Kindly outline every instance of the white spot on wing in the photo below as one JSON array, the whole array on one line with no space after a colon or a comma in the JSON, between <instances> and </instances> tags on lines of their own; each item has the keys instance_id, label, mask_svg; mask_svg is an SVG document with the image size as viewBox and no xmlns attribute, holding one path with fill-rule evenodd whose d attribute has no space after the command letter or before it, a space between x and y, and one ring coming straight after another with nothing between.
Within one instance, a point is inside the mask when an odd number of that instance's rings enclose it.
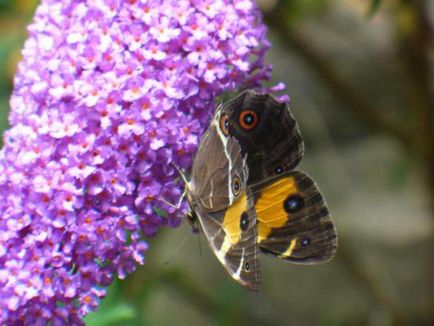
<instances>
[{"instance_id":1,"label":"white spot on wing","mask_svg":"<svg viewBox=\"0 0 434 326\"><path fill-rule=\"evenodd\" d=\"M210 180L211 184L211 190L209 196L209 198L210 208L213 209L213 201L212 201L214 186L213 179Z\"/></svg>"},{"instance_id":2,"label":"white spot on wing","mask_svg":"<svg viewBox=\"0 0 434 326\"><path fill-rule=\"evenodd\" d=\"M244 254L245 250L243 248L242 252L240 264L237 270L232 276L234 279L239 280L240 280L240 276L242 269L242 268L244 264L244 258L245 258Z\"/></svg>"},{"instance_id":3,"label":"white spot on wing","mask_svg":"<svg viewBox=\"0 0 434 326\"><path fill-rule=\"evenodd\" d=\"M221 113L219 113L215 118L213 122L213 124L215 127L219 137L223 144L224 151L226 156L228 160L228 190L229 204L232 204L234 200L234 196L231 190L232 188L232 178L231 174L232 168L232 163L229 152L227 146L228 141L228 137L226 137L220 129L220 119Z\"/></svg>"},{"instance_id":4,"label":"white spot on wing","mask_svg":"<svg viewBox=\"0 0 434 326\"><path fill-rule=\"evenodd\" d=\"M226 255L229 250L230 250L231 246L230 238L227 236L225 236L224 241L222 245L220 250L216 251L216 254L218 258L223 264L224 265L226 265L225 258Z\"/></svg>"}]
</instances>

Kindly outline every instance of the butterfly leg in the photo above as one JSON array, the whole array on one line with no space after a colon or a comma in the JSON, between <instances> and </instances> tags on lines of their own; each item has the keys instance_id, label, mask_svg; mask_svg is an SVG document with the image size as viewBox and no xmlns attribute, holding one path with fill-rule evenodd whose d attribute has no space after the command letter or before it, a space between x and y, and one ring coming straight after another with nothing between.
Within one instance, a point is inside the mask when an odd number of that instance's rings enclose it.
<instances>
[{"instance_id":1,"label":"butterfly leg","mask_svg":"<svg viewBox=\"0 0 434 326\"><path fill-rule=\"evenodd\" d=\"M170 164L175 168L183 180L186 185L190 184L189 183L185 174L177 165L172 162Z\"/></svg>"},{"instance_id":2,"label":"butterfly leg","mask_svg":"<svg viewBox=\"0 0 434 326\"><path fill-rule=\"evenodd\" d=\"M178 209L181 207L182 202L184 199L186 195L186 190L184 190L178 201L178 203L176 205L168 201L161 197L157 198L161 201L169 206L173 208Z\"/></svg>"},{"instance_id":3,"label":"butterfly leg","mask_svg":"<svg viewBox=\"0 0 434 326\"><path fill-rule=\"evenodd\" d=\"M161 197L159 197L159 200L163 202L173 208L178 209L179 209L182 203L182 202L186 195L186 189L184 189L184 190L176 205L172 203L168 202L168 201ZM175 168L183 180L184 184L185 182L186 187L188 187L189 183L184 173L178 166L171 162L170 164Z\"/></svg>"},{"instance_id":4,"label":"butterfly leg","mask_svg":"<svg viewBox=\"0 0 434 326\"><path fill-rule=\"evenodd\" d=\"M171 203L160 197L159 199L163 202L172 207L176 209L179 209L181 205L184 198L185 198L187 191L188 186L189 188L189 183L185 174L177 165L172 162L170 164L175 168L183 180L185 184L186 188L183 192L177 204L178 205L175 205ZM192 227L192 231L195 235L199 233L198 223L198 219L194 211L190 209L187 213L186 217Z\"/></svg>"},{"instance_id":5,"label":"butterfly leg","mask_svg":"<svg viewBox=\"0 0 434 326\"><path fill-rule=\"evenodd\" d=\"M190 209L187 213L186 217L188 221L192 228L192 232L197 235L200 231L198 227L198 219L196 214L191 210ZM186 193L185 189L179 200L177 204L178 205L175 205L167 201L163 198L159 197L158 199L171 207L176 208L174 209L179 209L186 194Z\"/></svg>"}]
</instances>

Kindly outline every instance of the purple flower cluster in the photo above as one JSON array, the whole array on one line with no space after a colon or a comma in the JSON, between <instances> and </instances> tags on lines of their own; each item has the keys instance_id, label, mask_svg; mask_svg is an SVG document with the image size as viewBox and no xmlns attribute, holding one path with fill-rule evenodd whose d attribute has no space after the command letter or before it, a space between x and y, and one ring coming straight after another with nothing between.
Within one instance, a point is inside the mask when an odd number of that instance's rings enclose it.
<instances>
[{"instance_id":1,"label":"purple flower cluster","mask_svg":"<svg viewBox=\"0 0 434 326\"><path fill-rule=\"evenodd\" d=\"M112 0L74 1L44 0L37 10L23 50L23 58L16 76L9 120L11 127L4 135L4 146L0 153L0 323L37 324L81 324L83 316L95 308L114 277L123 278L143 262L147 244L143 239L155 234L162 225L177 226L186 206L176 209L163 203L159 198L175 203L183 190L176 171L170 163L185 169L189 168L200 136L212 115L215 95L240 87L257 87L269 74L269 67L263 66L264 54L269 46L259 12L252 0Z\"/></svg>"}]
</instances>

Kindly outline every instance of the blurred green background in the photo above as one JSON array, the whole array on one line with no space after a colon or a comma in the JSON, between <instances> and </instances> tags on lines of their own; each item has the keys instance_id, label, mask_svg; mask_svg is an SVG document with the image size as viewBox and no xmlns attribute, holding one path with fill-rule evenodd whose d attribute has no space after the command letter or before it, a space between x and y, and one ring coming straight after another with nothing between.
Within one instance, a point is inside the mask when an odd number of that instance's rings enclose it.
<instances>
[{"instance_id":1,"label":"blurred green background","mask_svg":"<svg viewBox=\"0 0 434 326\"><path fill-rule=\"evenodd\" d=\"M282 325L434 325L434 72L434 1L410 0L289 0L283 1L259 0L273 45L267 60L274 65L273 82L284 81L291 98L291 106L305 138L306 152L301 167L315 178L327 199L340 236L340 246L336 258L327 264L315 266L296 266L268 257L262 257L263 283L260 293L249 293L233 282L210 251L203 236L194 236L187 222L179 228L162 230L155 239L151 239L146 264L125 280L113 283L98 311L85 318L88 325L162 325L175 323L179 325ZM24 0L14 1L0 0L0 130L7 127L8 100L12 89L12 79L26 35L26 26L31 19L37 1Z\"/></svg>"}]
</instances>

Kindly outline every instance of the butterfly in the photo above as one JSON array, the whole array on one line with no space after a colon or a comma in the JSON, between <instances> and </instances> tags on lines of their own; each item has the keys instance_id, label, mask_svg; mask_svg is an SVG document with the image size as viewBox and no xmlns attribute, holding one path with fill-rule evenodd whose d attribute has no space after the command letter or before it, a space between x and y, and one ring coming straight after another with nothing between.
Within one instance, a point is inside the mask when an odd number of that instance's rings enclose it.
<instances>
[{"instance_id":1,"label":"butterfly","mask_svg":"<svg viewBox=\"0 0 434 326\"><path fill-rule=\"evenodd\" d=\"M304 150L303 141L297 124L287 104L278 100L271 94L262 94L248 90L217 108L211 123L202 138L193 161L190 179L186 181L185 193L190 209L188 216L193 223L199 221L211 249L233 279L246 288L257 291L261 282L260 253L268 254L293 263L302 264L314 264L329 260L335 255L337 248L337 234L325 201L316 184L306 173L295 169L302 158Z\"/></svg>"}]
</instances>

